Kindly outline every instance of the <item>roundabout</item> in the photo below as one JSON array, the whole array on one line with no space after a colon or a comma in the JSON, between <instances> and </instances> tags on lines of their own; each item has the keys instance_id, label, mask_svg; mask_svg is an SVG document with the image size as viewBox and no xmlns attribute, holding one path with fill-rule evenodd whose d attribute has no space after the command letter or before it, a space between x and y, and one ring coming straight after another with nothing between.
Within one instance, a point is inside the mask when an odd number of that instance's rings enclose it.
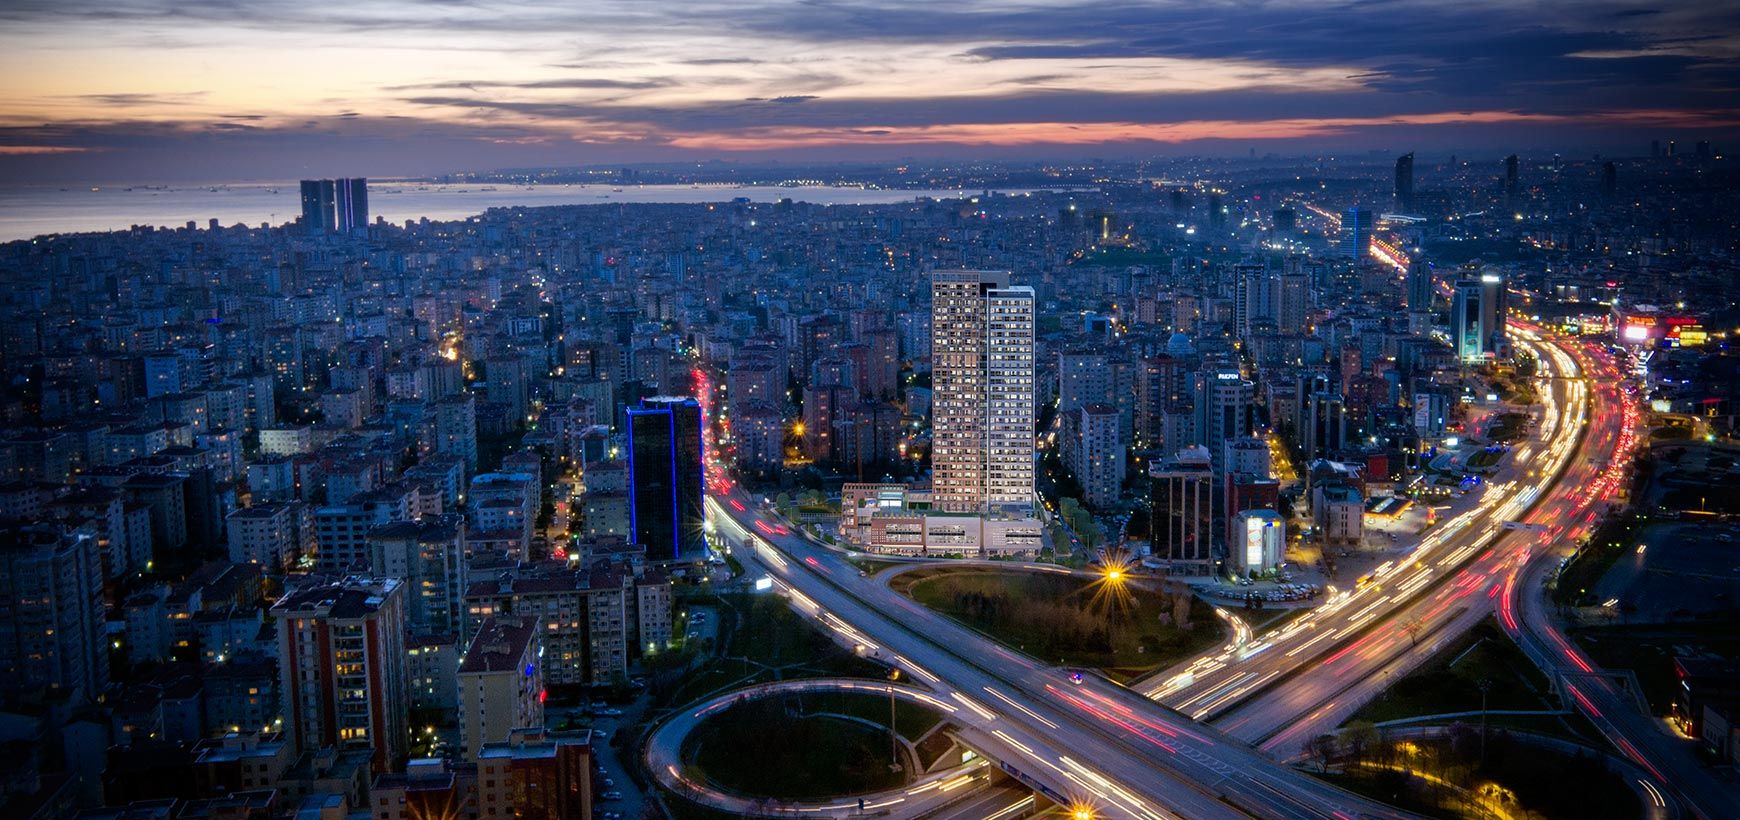
<instances>
[{"instance_id":1,"label":"roundabout","mask_svg":"<svg viewBox=\"0 0 1740 820\"><path fill-rule=\"evenodd\" d=\"M822 799L791 799L745 794L714 782L690 755L709 720L717 719L735 707L752 706L767 699L814 694L845 694L887 699L929 710L948 722L961 708L921 688L898 683L850 678L820 678L766 683L724 693L689 705L662 722L647 739L644 760L654 779L667 790L707 808L738 815L770 817L909 816L947 804L969 790L962 788L988 777L989 760L972 754L963 762L911 778L900 786ZM885 736L887 728L878 724L875 729ZM825 715L835 719L854 720L846 716Z\"/></svg>"}]
</instances>

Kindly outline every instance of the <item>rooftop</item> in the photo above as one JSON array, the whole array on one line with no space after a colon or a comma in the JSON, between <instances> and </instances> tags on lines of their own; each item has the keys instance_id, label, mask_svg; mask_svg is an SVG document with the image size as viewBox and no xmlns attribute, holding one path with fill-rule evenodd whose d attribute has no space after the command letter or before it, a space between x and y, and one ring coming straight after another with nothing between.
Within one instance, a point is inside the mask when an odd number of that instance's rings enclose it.
<instances>
[{"instance_id":1,"label":"rooftop","mask_svg":"<svg viewBox=\"0 0 1740 820\"><path fill-rule=\"evenodd\" d=\"M532 649L532 644L537 631L537 619L529 616L496 616L485 620L468 648L459 668L459 674L472 674L511 671L518 669L522 660Z\"/></svg>"},{"instance_id":2,"label":"rooftop","mask_svg":"<svg viewBox=\"0 0 1740 820\"><path fill-rule=\"evenodd\" d=\"M354 576L337 581L317 583L287 592L270 608L275 617L293 616L341 619L363 618L378 611L382 603L399 589L403 582L394 578L373 578Z\"/></svg>"}]
</instances>

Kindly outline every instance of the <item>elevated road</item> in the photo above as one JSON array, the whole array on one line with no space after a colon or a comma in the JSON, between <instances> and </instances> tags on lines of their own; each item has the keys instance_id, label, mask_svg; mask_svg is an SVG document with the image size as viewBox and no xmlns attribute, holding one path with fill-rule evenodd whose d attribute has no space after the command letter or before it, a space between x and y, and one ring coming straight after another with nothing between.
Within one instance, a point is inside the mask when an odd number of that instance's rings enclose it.
<instances>
[{"instance_id":1,"label":"elevated road","mask_svg":"<svg viewBox=\"0 0 1740 820\"><path fill-rule=\"evenodd\" d=\"M685 707L657 727L646 744L645 757L649 770L662 786L693 801L716 810L737 815L806 817L873 816L912 817L939 810L953 802L962 788L977 784L989 763L983 759L919 778L903 788L827 801L780 801L726 793L694 777L680 757L687 737L710 716L741 702L791 694L848 692L897 699L936 710L950 721L967 725L983 723L979 717L920 688L895 683L833 678L821 678L767 683L728 692Z\"/></svg>"},{"instance_id":2,"label":"elevated road","mask_svg":"<svg viewBox=\"0 0 1740 820\"><path fill-rule=\"evenodd\" d=\"M1573 510L1588 524L1595 514L1579 503L1612 460L1618 432L1604 419L1589 436L1590 386L1567 347L1523 333L1515 341L1535 352L1543 370L1539 428L1512 452L1510 464L1478 502L1439 525L1405 561L1394 562L1275 633L1231 645L1182 674L1152 683L1147 693L1184 714L1156 708L1132 692L1090 676L1076 684L1068 674L1008 650L866 578L840 555L763 515L741 491L727 490L708 499L710 520L744 556L764 565L800 610L855 645L905 669L1000 725L1003 770L1060 802L1093 805L1102 816L1400 817L1400 812L1328 786L1244 745L1252 741L1288 757L1310 735L1332 727L1447 641L1501 606L1535 543L1566 535ZM1221 729L1193 725L1186 717L1221 720Z\"/></svg>"},{"instance_id":3,"label":"elevated road","mask_svg":"<svg viewBox=\"0 0 1740 820\"><path fill-rule=\"evenodd\" d=\"M1569 519L1573 526L1510 570L1500 600L1500 623L1527 655L1567 695L1567 705L1583 713L1619 752L1655 777L1653 812L1666 813L1668 800L1676 799L1688 814L1707 820L1740 817L1740 788L1717 779L1699 758L1696 742L1673 735L1662 722L1640 709L1637 693L1628 692L1569 640L1546 597L1546 585L1563 558L1573 553L1577 542L1594 528L1598 512L1623 488L1625 462L1634 437L1641 432L1635 404L1620 393L1621 375L1603 350L1582 350L1575 353L1599 386L1598 425L1619 431L1618 458L1592 473L1582 485Z\"/></svg>"},{"instance_id":4,"label":"elevated road","mask_svg":"<svg viewBox=\"0 0 1740 820\"><path fill-rule=\"evenodd\" d=\"M1373 695L1430 655L1433 648L1457 636L1494 610L1494 601L1510 567L1540 535L1517 525L1564 504L1575 492L1587 465L1601 458L1601 440L1585 436L1589 391L1574 361L1555 347L1519 338L1540 360L1541 403L1536 413L1538 424L1523 443L1512 449L1498 476L1475 490L1473 502L1432 529L1409 554L1381 566L1352 589L1339 591L1316 609L1246 643L1199 658L1159 680L1139 682L1136 688L1193 718L1214 721L1234 736L1290 755L1309 737L1332 729Z\"/></svg>"},{"instance_id":5,"label":"elevated road","mask_svg":"<svg viewBox=\"0 0 1740 820\"><path fill-rule=\"evenodd\" d=\"M979 728L1004 745L998 765L1006 773L1064 805L1088 806L1100 817L1287 818L1403 817L1407 814L1347 792L1285 766L1214 729L1202 727L1123 688L1090 675L1077 682L1066 672L1021 656L865 577L840 554L764 516L740 490L709 496L709 518L740 560L761 564L799 610L863 652L898 666L933 689L940 699L957 704L986 721Z\"/></svg>"}]
</instances>

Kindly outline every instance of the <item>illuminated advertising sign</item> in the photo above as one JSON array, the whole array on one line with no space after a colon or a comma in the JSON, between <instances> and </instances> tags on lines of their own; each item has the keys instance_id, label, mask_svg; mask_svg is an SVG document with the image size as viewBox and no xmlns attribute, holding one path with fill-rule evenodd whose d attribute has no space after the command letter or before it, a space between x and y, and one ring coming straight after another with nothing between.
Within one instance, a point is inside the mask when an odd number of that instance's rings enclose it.
<instances>
[{"instance_id":1,"label":"illuminated advertising sign","mask_svg":"<svg viewBox=\"0 0 1740 820\"><path fill-rule=\"evenodd\" d=\"M1245 566L1250 567L1262 567L1264 563L1264 530L1273 527L1271 523L1253 516L1246 519L1245 558Z\"/></svg>"}]
</instances>

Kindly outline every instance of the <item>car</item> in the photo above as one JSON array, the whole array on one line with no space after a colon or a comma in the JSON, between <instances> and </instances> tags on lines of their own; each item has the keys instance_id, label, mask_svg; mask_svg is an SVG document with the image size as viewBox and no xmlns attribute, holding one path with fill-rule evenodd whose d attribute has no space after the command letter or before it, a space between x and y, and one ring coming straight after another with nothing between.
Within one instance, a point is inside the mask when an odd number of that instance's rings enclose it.
<instances>
[{"instance_id":1,"label":"car","mask_svg":"<svg viewBox=\"0 0 1740 820\"><path fill-rule=\"evenodd\" d=\"M621 716L624 712L620 709L612 707L603 710L599 713L606 716Z\"/></svg>"},{"instance_id":2,"label":"car","mask_svg":"<svg viewBox=\"0 0 1740 820\"><path fill-rule=\"evenodd\" d=\"M606 801L616 801L621 800L623 796L622 792L613 790L604 792L601 796L602 799Z\"/></svg>"},{"instance_id":3,"label":"car","mask_svg":"<svg viewBox=\"0 0 1740 820\"><path fill-rule=\"evenodd\" d=\"M607 777L605 777L600 780L602 786L606 788L615 787L614 779Z\"/></svg>"},{"instance_id":4,"label":"car","mask_svg":"<svg viewBox=\"0 0 1740 820\"><path fill-rule=\"evenodd\" d=\"M1085 681L1085 676L1080 670L1074 670L1069 673L1069 679L1072 684L1080 685Z\"/></svg>"}]
</instances>

